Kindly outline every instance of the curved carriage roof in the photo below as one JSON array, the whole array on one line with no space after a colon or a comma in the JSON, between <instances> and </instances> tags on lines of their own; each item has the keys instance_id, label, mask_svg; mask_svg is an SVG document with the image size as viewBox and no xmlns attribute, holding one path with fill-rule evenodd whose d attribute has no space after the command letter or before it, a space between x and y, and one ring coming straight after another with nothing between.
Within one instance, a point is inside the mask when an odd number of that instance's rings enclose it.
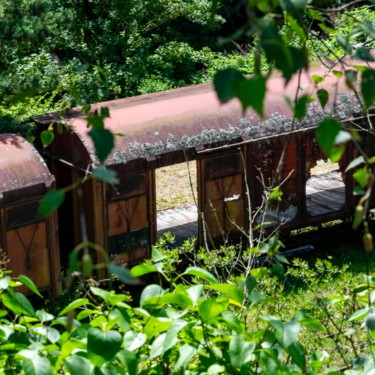
<instances>
[{"instance_id":1,"label":"curved carriage roof","mask_svg":"<svg viewBox=\"0 0 375 375\"><path fill-rule=\"evenodd\" d=\"M269 78L264 109L265 115L261 120L251 109L243 116L240 103L236 100L221 104L211 84L205 84L162 92L106 102L92 105L92 110L108 107L111 117L105 120L105 126L113 132L123 136L116 136L115 148L105 164L110 165L120 164L133 159L162 155L170 151L227 143L235 139L250 139L291 131L291 112L284 97L289 97L293 102L296 92L314 94L316 88L311 78L312 74L323 76L327 72L319 67L303 73L299 80L296 76L285 87L285 81L281 76ZM88 130L85 115L75 108L63 121L71 126L82 141L92 159L96 162L92 141L87 134ZM315 126L325 114L317 103L309 106L308 117L293 128ZM339 101L339 105L335 107L336 114L342 119L351 117L359 108L352 99L345 98ZM334 93L339 82L333 74L328 74L324 82L324 87L329 93ZM41 123L52 122L49 116L35 120ZM348 90L340 86L338 92L345 94ZM333 111L328 105L327 111Z\"/></svg>"},{"instance_id":2,"label":"curved carriage roof","mask_svg":"<svg viewBox=\"0 0 375 375\"><path fill-rule=\"evenodd\" d=\"M0 202L6 195L14 197L18 191L23 191L23 197L21 193L19 200L29 198L45 192L51 185L54 179L40 155L31 144L21 137L11 134L0 134Z\"/></svg>"}]
</instances>

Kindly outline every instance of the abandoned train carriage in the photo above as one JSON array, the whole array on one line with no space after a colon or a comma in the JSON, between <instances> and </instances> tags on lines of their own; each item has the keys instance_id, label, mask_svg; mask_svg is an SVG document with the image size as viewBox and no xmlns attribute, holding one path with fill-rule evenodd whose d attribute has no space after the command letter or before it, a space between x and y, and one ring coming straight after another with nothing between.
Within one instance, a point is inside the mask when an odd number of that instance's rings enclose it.
<instances>
[{"instance_id":1,"label":"abandoned train carriage","mask_svg":"<svg viewBox=\"0 0 375 375\"><path fill-rule=\"evenodd\" d=\"M21 137L10 134L0 134L0 249L6 253L9 262L6 266L13 271L14 275L25 274L33 280L41 291L45 291L52 295L57 295L60 272L60 262L58 240L57 216L55 212L47 218L38 214L38 207L43 197L54 188L55 180L37 150L29 143Z\"/></svg>"},{"instance_id":2,"label":"abandoned train carriage","mask_svg":"<svg viewBox=\"0 0 375 375\"><path fill-rule=\"evenodd\" d=\"M285 144L287 149L279 181L284 181L281 214L287 228L297 228L350 215L354 207L353 182L348 176L343 183L341 174L355 155L353 148L349 145L336 173L329 175L323 183L329 187L309 184L310 171L317 161L324 158L315 139L314 127L324 115L333 111L329 104L325 112L317 105L310 105L306 119L294 124L284 96L294 97L297 89L297 80L291 81L285 89L282 77L269 79L264 119L260 119L249 110L244 118L238 102L220 104L211 84L207 84L92 105L92 110L108 107L111 117L105 120L106 127L118 135L115 147L105 164L117 172L120 183L114 187L99 180L90 179L82 185L82 191L76 190L70 192L59 212L60 246L64 263L69 251L82 240L80 213L85 213L88 238L107 249L111 258L130 265L150 256L151 245L157 240L155 172L158 168L194 159L197 163L198 221L199 225L198 240L202 244L206 232L215 241L220 241L223 231L230 232L233 237L241 235L241 229L249 226L247 186L250 192L251 208L261 205L264 188L260 176L267 185L274 177ZM63 122L72 129L57 136L52 146L50 164L52 172L57 178L57 188L64 188L91 171L92 166L98 163L92 142L88 134L86 115L78 109L72 109L62 120L55 113L33 119L42 129L54 122ZM359 114L359 108L354 99L340 86L338 90L342 95L335 107L335 115L348 123ZM314 91L311 74L325 75L322 70L302 74L299 90L310 93ZM325 89L332 93L337 89L336 77L326 76ZM331 196L322 193L327 187L332 192Z\"/></svg>"}]
</instances>

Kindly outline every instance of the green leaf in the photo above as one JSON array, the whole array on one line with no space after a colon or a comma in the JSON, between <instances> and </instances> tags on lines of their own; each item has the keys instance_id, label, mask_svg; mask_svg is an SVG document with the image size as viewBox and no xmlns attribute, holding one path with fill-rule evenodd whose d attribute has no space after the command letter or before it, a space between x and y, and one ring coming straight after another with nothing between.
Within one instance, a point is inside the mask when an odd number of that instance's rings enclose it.
<instances>
[{"instance_id":1,"label":"green leaf","mask_svg":"<svg viewBox=\"0 0 375 375\"><path fill-rule=\"evenodd\" d=\"M329 93L324 89L320 89L318 90L317 91L317 96L320 104L323 109L326 105L329 99Z\"/></svg>"},{"instance_id":2,"label":"green leaf","mask_svg":"<svg viewBox=\"0 0 375 375\"><path fill-rule=\"evenodd\" d=\"M188 323L187 321L181 319L177 319L171 324L166 333L165 338L162 345L162 354L163 354L169 349L172 347L178 334Z\"/></svg>"},{"instance_id":3,"label":"green leaf","mask_svg":"<svg viewBox=\"0 0 375 375\"><path fill-rule=\"evenodd\" d=\"M140 277L150 273L157 272L158 272L157 268L154 267L154 266L146 264L141 264L133 267L130 271L131 276L134 278Z\"/></svg>"},{"instance_id":4,"label":"green leaf","mask_svg":"<svg viewBox=\"0 0 375 375\"><path fill-rule=\"evenodd\" d=\"M340 131L336 137L335 140L335 145L339 145L342 144L349 142L352 138L351 134L349 132L340 130Z\"/></svg>"},{"instance_id":5,"label":"green leaf","mask_svg":"<svg viewBox=\"0 0 375 375\"><path fill-rule=\"evenodd\" d=\"M184 344L179 350L178 359L175 366L174 371L174 373L176 373L181 369L185 369L186 367L194 356L196 354L197 350L196 348L188 344Z\"/></svg>"},{"instance_id":6,"label":"green leaf","mask_svg":"<svg viewBox=\"0 0 375 375\"><path fill-rule=\"evenodd\" d=\"M349 321L353 321L363 319L369 312L370 311L368 307L359 310L354 313L349 317Z\"/></svg>"},{"instance_id":7,"label":"green leaf","mask_svg":"<svg viewBox=\"0 0 375 375\"><path fill-rule=\"evenodd\" d=\"M48 339L52 344L55 344L60 338L60 334L58 330L52 327L48 327L44 326L42 327L33 327L30 329L31 331L32 332Z\"/></svg>"},{"instance_id":8,"label":"green leaf","mask_svg":"<svg viewBox=\"0 0 375 375\"><path fill-rule=\"evenodd\" d=\"M120 349L122 344L122 337L120 333L116 331L110 331L104 332L100 329L91 327L88 331L87 336L87 348L88 356L91 362L96 366L100 366L105 363L111 361Z\"/></svg>"},{"instance_id":9,"label":"green leaf","mask_svg":"<svg viewBox=\"0 0 375 375\"><path fill-rule=\"evenodd\" d=\"M204 269L197 267L188 267L183 274L184 275L189 275L198 277L210 283L211 284L217 284L218 282L217 280L211 273Z\"/></svg>"},{"instance_id":10,"label":"green leaf","mask_svg":"<svg viewBox=\"0 0 375 375\"><path fill-rule=\"evenodd\" d=\"M365 32L365 33L369 34L372 38L375 38L375 28L372 22L368 21L366 22L360 22L359 25Z\"/></svg>"},{"instance_id":11,"label":"green leaf","mask_svg":"<svg viewBox=\"0 0 375 375\"><path fill-rule=\"evenodd\" d=\"M217 73L214 78L214 87L220 101L225 102L232 99L236 96L236 89L238 82L245 79L243 75L237 70L232 68L227 68L229 69L222 70Z\"/></svg>"},{"instance_id":12,"label":"green leaf","mask_svg":"<svg viewBox=\"0 0 375 375\"><path fill-rule=\"evenodd\" d=\"M192 302L190 298L184 293L179 293L173 292L175 293L167 293L162 296L160 300L160 303L164 305L177 305L184 309L187 308L192 305Z\"/></svg>"},{"instance_id":13,"label":"green leaf","mask_svg":"<svg viewBox=\"0 0 375 375\"><path fill-rule=\"evenodd\" d=\"M307 0L280 0L280 4L283 10L294 17L295 18L300 19L304 14L304 12Z\"/></svg>"},{"instance_id":14,"label":"green leaf","mask_svg":"<svg viewBox=\"0 0 375 375\"><path fill-rule=\"evenodd\" d=\"M367 166L364 166L364 167L358 170L354 173L353 174L354 179L358 182L361 187L364 188L368 185L368 170Z\"/></svg>"},{"instance_id":15,"label":"green leaf","mask_svg":"<svg viewBox=\"0 0 375 375\"><path fill-rule=\"evenodd\" d=\"M298 342L292 342L287 348L288 353L290 354L293 361L301 370L305 370L306 363L305 352L303 346Z\"/></svg>"},{"instance_id":16,"label":"green leaf","mask_svg":"<svg viewBox=\"0 0 375 375\"><path fill-rule=\"evenodd\" d=\"M287 21L289 26L299 38L302 43L304 43L306 40L306 34L304 30L300 25L297 20L289 15L287 15Z\"/></svg>"},{"instance_id":17,"label":"green leaf","mask_svg":"<svg viewBox=\"0 0 375 375\"><path fill-rule=\"evenodd\" d=\"M229 329L233 330L238 333L242 333L243 331L243 327L240 320L237 317L232 311L228 310L224 311L223 311L221 315L221 318L225 324L226 324Z\"/></svg>"},{"instance_id":18,"label":"green leaf","mask_svg":"<svg viewBox=\"0 0 375 375\"><path fill-rule=\"evenodd\" d=\"M124 344L124 348L130 352L137 350L145 344L147 340L147 336L143 333L141 332L129 331L125 333L123 342Z\"/></svg>"},{"instance_id":19,"label":"green leaf","mask_svg":"<svg viewBox=\"0 0 375 375\"><path fill-rule=\"evenodd\" d=\"M367 109L373 105L375 101L375 70L373 69L368 69L362 73L361 90L365 105Z\"/></svg>"},{"instance_id":20,"label":"green leaf","mask_svg":"<svg viewBox=\"0 0 375 375\"><path fill-rule=\"evenodd\" d=\"M204 323L206 323L211 320L216 319L221 313L227 309L228 303L225 301L218 302L216 299L208 299L200 303L199 308L199 312L201 319Z\"/></svg>"},{"instance_id":21,"label":"green leaf","mask_svg":"<svg viewBox=\"0 0 375 375\"><path fill-rule=\"evenodd\" d=\"M280 201L282 199L283 193L279 185L273 189L271 191L268 195L268 200L271 201Z\"/></svg>"},{"instance_id":22,"label":"green leaf","mask_svg":"<svg viewBox=\"0 0 375 375\"><path fill-rule=\"evenodd\" d=\"M313 19L318 21L323 22L324 20L321 14L317 11L311 8L307 8L306 10L308 15Z\"/></svg>"},{"instance_id":23,"label":"green leaf","mask_svg":"<svg viewBox=\"0 0 375 375\"><path fill-rule=\"evenodd\" d=\"M256 347L255 343L246 341L244 335L240 334L236 334L232 339L229 344L229 352L231 363L234 368L239 368L243 365L255 359L253 353Z\"/></svg>"},{"instance_id":24,"label":"green leaf","mask_svg":"<svg viewBox=\"0 0 375 375\"><path fill-rule=\"evenodd\" d=\"M336 40L337 42L343 49L347 54L351 55L353 51L349 41L349 38L341 34L337 34L336 36Z\"/></svg>"},{"instance_id":25,"label":"green leaf","mask_svg":"<svg viewBox=\"0 0 375 375\"><path fill-rule=\"evenodd\" d=\"M51 321L55 318L55 316L49 313L48 313L43 309L36 311L36 315L41 322L43 323Z\"/></svg>"},{"instance_id":26,"label":"green leaf","mask_svg":"<svg viewBox=\"0 0 375 375\"><path fill-rule=\"evenodd\" d=\"M345 171L346 172L347 172L352 169L357 167L365 162L365 161L363 156L358 156L358 157L352 160L347 167Z\"/></svg>"},{"instance_id":27,"label":"green leaf","mask_svg":"<svg viewBox=\"0 0 375 375\"><path fill-rule=\"evenodd\" d=\"M165 292L160 286L156 284L152 284L145 287L142 292L140 299L140 304L141 306L148 300L153 297L156 297L156 299L160 299L160 298Z\"/></svg>"},{"instance_id":28,"label":"green leaf","mask_svg":"<svg viewBox=\"0 0 375 375\"><path fill-rule=\"evenodd\" d=\"M73 354L64 359L64 364L67 369L71 375L72 375L92 374L91 373L93 366L89 360L81 356L74 354Z\"/></svg>"},{"instance_id":29,"label":"green leaf","mask_svg":"<svg viewBox=\"0 0 375 375\"><path fill-rule=\"evenodd\" d=\"M27 287L35 294L42 298L44 297L40 294L40 293L33 281L28 277L26 275L22 275L22 274L18 276L18 280L20 281Z\"/></svg>"},{"instance_id":30,"label":"green leaf","mask_svg":"<svg viewBox=\"0 0 375 375\"><path fill-rule=\"evenodd\" d=\"M294 109L294 116L295 116L297 120L301 120L306 116L307 108L306 108L308 104L314 101L312 97L309 95L303 95L299 98L298 99L296 105Z\"/></svg>"},{"instance_id":31,"label":"green leaf","mask_svg":"<svg viewBox=\"0 0 375 375\"><path fill-rule=\"evenodd\" d=\"M331 118L327 118L320 123L316 130L316 137L318 142L320 146L329 158L335 157L335 140L341 129L341 124L336 120Z\"/></svg>"},{"instance_id":32,"label":"green leaf","mask_svg":"<svg viewBox=\"0 0 375 375\"><path fill-rule=\"evenodd\" d=\"M252 78L238 81L237 83L235 92L241 103L243 112L245 112L248 107L251 107L262 117L264 113L263 108L264 100L266 92L266 86L267 78L262 76L255 76Z\"/></svg>"},{"instance_id":33,"label":"green leaf","mask_svg":"<svg viewBox=\"0 0 375 375\"><path fill-rule=\"evenodd\" d=\"M236 304L238 305L236 306L242 306L242 305L244 301L244 293L243 289L238 287L239 286L235 286L228 294L229 299L230 297L230 302Z\"/></svg>"},{"instance_id":34,"label":"green leaf","mask_svg":"<svg viewBox=\"0 0 375 375\"><path fill-rule=\"evenodd\" d=\"M299 320L299 322L300 324L305 326L306 327L311 327L319 331L324 331L325 329L325 328L319 320L315 318L306 318Z\"/></svg>"},{"instance_id":35,"label":"green leaf","mask_svg":"<svg viewBox=\"0 0 375 375\"><path fill-rule=\"evenodd\" d=\"M311 77L314 83L316 84L320 83L324 81L324 77L317 75L313 74Z\"/></svg>"},{"instance_id":36,"label":"green leaf","mask_svg":"<svg viewBox=\"0 0 375 375\"><path fill-rule=\"evenodd\" d=\"M65 192L64 190L54 190L49 192L48 192L46 196L44 197L39 206L39 213L44 216L48 216L49 215L55 210L59 207L60 207L64 200Z\"/></svg>"},{"instance_id":37,"label":"green leaf","mask_svg":"<svg viewBox=\"0 0 375 375\"><path fill-rule=\"evenodd\" d=\"M124 367L125 366L128 372L128 375L137 375L138 373L138 362L136 354L132 352L130 352L126 350L120 350L116 357L121 363Z\"/></svg>"},{"instance_id":38,"label":"green leaf","mask_svg":"<svg viewBox=\"0 0 375 375\"><path fill-rule=\"evenodd\" d=\"M108 266L108 272L115 275L124 283L128 284L132 284L134 281L130 271L126 268L122 266L118 265L114 263L109 263Z\"/></svg>"},{"instance_id":39,"label":"green leaf","mask_svg":"<svg viewBox=\"0 0 375 375\"><path fill-rule=\"evenodd\" d=\"M90 316L96 313L95 312L95 311L90 309L86 309L81 311L77 314L76 319L79 321L85 319Z\"/></svg>"},{"instance_id":40,"label":"green leaf","mask_svg":"<svg viewBox=\"0 0 375 375\"><path fill-rule=\"evenodd\" d=\"M157 357L161 355L162 353L163 343L165 339L166 335L166 333L162 333L154 340L151 346L150 354L149 358L152 359ZM173 340L173 344L177 342L177 338L175 337Z\"/></svg>"},{"instance_id":41,"label":"green leaf","mask_svg":"<svg viewBox=\"0 0 375 375\"><path fill-rule=\"evenodd\" d=\"M94 128L87 133L92 139L94 143L96 155L101 163L105 163L104 162L112 150L114 146L114 136L108 129L97 127L99 128Z\"/></svg>"},{"instance_id":42,"label":"green leaf","mask_svg":"<svg viewBox=\"0 0 375 375\"><path fill-rule=\"evenodd\" d=\"M1 297L2 301L3 304L16 315L20 315L25 314L25 315L35 317L35 312L32 305L26 297L22 294L17 292L11 295L7 294L3 294Z\"/></svg>"},{"instance_id":43,"label":"green leaf","mask_svg":"<svg viewBox=\"0 0 375 375\"><path fill-rule=\"evenodd\" d=\"M259 23L259 27L261 31L260 43L269 62L275 64L276 68L282 72L287 84L294 73L306 66L307 62L307 58L304 49L286 45L282 40L275 22L271 17L264 17Z\"/></svg>"},{"instance_id":44,"label":"green leaf","mask_svg":"<svg viewBox=\"0 0 375 375\"><path fill-rule=\"evenodd\" d=\"M333 70L332 72L334 76L340 79L343 77L343 73L341 71Z\"/></svg>"},{"instance_id":45,"label":"green leaf","mask_svg":"<svg viewBox=\"0 0 375 375\"><path fill-rule=\"evenodd\" d=\"M345 77L347 86L351 89L354 90L356 89L356 85L358 72L354 70L346 70L345 73Z\"/></svg>"},{"instance_id":46,"label":"green leaf","mask_svg":"<svg viewBox=\"0 0 375 375\"><path fill-rule=\"evenodd\" d=\"M51 365L48 359L44 357L36 356L35 356L31 358L27 358L22 361L22 366L23 370L25 373L25 375L52 375Z\"/></svg>"},{"instance_id":47,"label":"green leaf","mask_svg":"<svg viewBox=\"0 0 375 375\"><path fill-rule=\"evenodd\" d=\"M86 298L81 298L72 302L67 306L60 312L59 316L62 316L75 309L79 307L84 306L89 304L89 300Z\"/></svg>"},{"instance_id":48,"label":"green leaf","mask_svg":"<svg viewBox=\"0 0 375 375\"><path fill-rule=\"evenodd\" d=\"M276 350L269 348L265 348L267 349L263 349L260 353L260 363L264 374L275 375L284 373L286 374L289 372L285 365L278 359L278 355Z\"/></svg>"},{"instance_id":49,"label":"green leaf","mask_svg":"<svg viewBox=\"0 0 375 375\"><path fill-rule=\"evenodd\" d=\"M266 13L270 10L270 2L266 0L249 0L249 2L253 2L261 12Z\"/></svg>"},{"instance_id":50,"label":"green leaf","mask_svg":"<svg viewBox=\"0 0 375 375\"><path fill-rule=\"evenodd\" d=\"M331 150L331 154L329 155L329 159L334 163L340 161L343 155L345 150L345 146L344 145L340 145L335 147Z\"/></svg>"},{"instance_id":51,"label":"green leaf","mask_svg":"<svg viewBox=\"0 0 375 375\"><path fill-rule=\"evenodd\" d=\"M186 292L190 298L195 305L201 296L204 288L203 289L203 285L201 285L197 284L199 285L194 285L187 289L186 288Z\"/></svg>"},{"instance_id":52,"label":"green leaf","mask_svg":"<svg viewBox=\"0 0 375 375\"><path fill-rule=\"evenodd\" d=\"M94 287L90 287L91 292L95 295L101 298L107 303L108 303L109 298L111 295L111 293L106 290L102 289L103 288Z\"/></svg>"},{"instance_id":53,"label":"green leaf","mask_svg":"<svg viewBox=\"0 0 375 375\"><path fill-rule=\"evenodd\" d=\"M3 290L7 289L11 280L11 277L10 276L7 276L0 278L0 291Z\"/></svg>"},{"instance_id":54,"label":"green leaf","mask_svg":"<svg viewBox=\"0 0 375 375\"><path fill-rule=\"evenodd\" d=\"M53 141L55 137L53 131L47 130L45 130L41 132L40 136L43 146L45 146L45 147L51 144Z\"/></svg>"},{"instance_id":55,"label":"green leaf","mask_svg":"<svg viewBox=\"0 0 375 375\"><path fill-rule=\"evenodd\" d=\"M307 58L307 54L304 48L298 48L291 46L289 47L292 60L292 70L291 74L297 73L298 71L303 69L306 68L306 67L308 63Z\"/></svg>"},{"instance_id":56,"label":"green leaf","mask_svg":"<svg viewBox=\"0 0 375 375\"><path fill-rule=\"evenodd\" d=\"M284 324L284 331L283 344L287 347L288 347L293 343L297 342L298 337L301 327L300 323L293 319L292 320Z\"/></svg>"},{"instance_id":57,"label":"green leaf","mask_svg":"<svg viewBox=\"0 0 375 375\"><path fill-rule=\"evenodd\" d=\"M236 287L236 285L227 283L220 283L216 284L211 284L205 287L207 289L219 291L221 293L227 294Z\"/></svg>"},{"instance_id":58,"label":"green leaf","mask_svg":"<svg viewBox=\"0 0 375 375\"><path fill-rule=\"evenodd\" d=\"M209 366L206 373L208 375L214 375L223 374L227 373L225 365L213 364Z\"/></svg>"},{"instance_id":59,"label":"green leaf","mask_svg":"<svg viewBox=\"0 0 375 375\"><path fill-rule=\"evenodd\" d=\"M74 272L80 269L80 263L78 257L78 252L74 251L71 251L69 255L69 264L68 275L72 275L73 273Z\"/></svg>"},{"instance_id":60,"label":"green leaf","mask_svg":"<svg viewBox=\"0 0 375 375\"><path fill-rule=\"evenodd\" d=\"M152 253L151 258L154 263L160 262L167 257L166 256L154 246L152 249Z\"/></svg>"},{"instance_id":61,"label":"green leaf","mask_svg":"<svg viewBox=\"0 0 375 375\"><path fill-rule=\"evenodd\" d=\"M371 51L369 48L363 47L361 47L357 49L354 55L354 58L360 60L364 61L371 62L375 61L374 57L371 55Z\"/></svg>"},{"instance_id":62,"label":"green leaf","mask_svg":"<svg viewBox=\"0 0 375 375\"><path fill-rule=\"evenodd\" d=\"M113 185L118 183L119 182L116 176L117 176L116 172L114 170L106 168L102 166L98 167L94 167L92 171L93 176L98 179Z\"/></svg>"}]
</instances>

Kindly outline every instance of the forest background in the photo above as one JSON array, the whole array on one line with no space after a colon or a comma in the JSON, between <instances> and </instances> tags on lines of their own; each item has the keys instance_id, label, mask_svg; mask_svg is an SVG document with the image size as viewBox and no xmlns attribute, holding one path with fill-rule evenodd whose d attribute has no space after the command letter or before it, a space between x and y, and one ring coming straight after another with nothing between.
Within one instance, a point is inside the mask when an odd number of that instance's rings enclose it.
<instances>
[{"instance_id":1,"label":"forest background","mask_svg":"<svg viewBox=\"0 0 375 375\"><path fill-rule=\"evenodd\" d=\"M91 275L95 266L87 252L79 260L76 249L72 256L76 278L57 303L51 304L29 299L15 289L22 283L37 295L41 295L31 280L24 276L12 275L4 255L0 259L0 374L40 375L56 373L77 374L293 374L373 374L375 366L375 346L374 281L371 275L348 273L349 265L335 266L328 260L317 260L313 266L298 258L287 268L288 260L276 253L282 244L275 238L243 253L251 259L254 250L277 262L265 267L250 267L245 274L228 274L226 280L220 280L210 267L211 255L181 271L176 270L182 254L195 249L189 240L182 248L172 249L166 246L167 238L154 247L151 260L128 271L122 267L112 268L118 276L113 280L120 288L106 287ZM367 62L373 60L375 18L371 1L250 0L246 2L217 0L128 0L20 0L2 0L0 4L0 38L2 45L0 60L0 131L13 131L33 138L33 127L27 122L31 116L79 105L210 81L220 69L233 68L217 79L221 88L237 81L253 83L240 74L257 74L275 65L286 80L309 64L349 56ZM145 286L137 299L125 293L121 281L132 283L134 279L154 273L156 282ZM375 103L375 92L369 80L360 87L366 109ZM294 117L303 117L308 98L293 103ZM361 160L362 170L373 173L373 160ZM346 82L354 87L357 74L351 70L346 76ZM374 71L366 68L358 74L372 79ZM364 245L369 265L373 243ZM335 148L336 133L327 146L326 153ZM282 55L267 47L269 42L275 44ZM245 103L254 107L254 101ZM331 119L331 124L341 126Z\"/></svg>"},{"instance_id":2,"label":"forest background","mask_svg":"<svg viewBox=\"0 0 375 375\"><path fill-rule=\"evenodd\" d=\"M31 136L31 127L18 126L35 115L86 104L212 81L216 72L223 68L236 67L241 73L250 74L254 72L254 49L256 42L249 26L246 2L235 0L152 0L147 1L135 0L85 0L81 1L69 0L1 0L0 5L0 37L2 52L0 58L0 131L12 131ZM339 34L347 37L359 23L363 21L374 22L374 13L368 6L370 1L355 1L353 6L346 8L348 1L328 1L314 0L309 6L324 10L322 21L311 22L310 61L335 57L333 56L342 53L342 46L335 37ZM298 35L284 17L280 7L276 7L277 21L284 34L290 34L292 44L299 44ZM350 35L351 44L361 43L362 35ZM260 9L267 7L267 1L259 1ZM262 70L268 69L263 59ZM339 11L329 11L333 6Z\"/></svg>"}]
</instances>

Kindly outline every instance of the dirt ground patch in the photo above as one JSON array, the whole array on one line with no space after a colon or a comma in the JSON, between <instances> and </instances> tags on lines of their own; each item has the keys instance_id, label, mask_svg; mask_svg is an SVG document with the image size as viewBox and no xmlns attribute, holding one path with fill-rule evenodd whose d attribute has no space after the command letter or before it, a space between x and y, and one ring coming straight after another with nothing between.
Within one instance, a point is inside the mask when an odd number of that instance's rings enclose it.
<instances>
[{"instance_id":1,"label":"dirt ground patch","mask_svg":"<svg viewBox=\"0 0 375 375\"><path fill-rule=\"evenodd\" d=\"M194 198L197 194L197 170L195 161L190 161L192 162L178 164L166 167L160 168L156 170L156 180L157 210L159 210L193 204L195 203Z\"/></svg>"}]
</instances>

